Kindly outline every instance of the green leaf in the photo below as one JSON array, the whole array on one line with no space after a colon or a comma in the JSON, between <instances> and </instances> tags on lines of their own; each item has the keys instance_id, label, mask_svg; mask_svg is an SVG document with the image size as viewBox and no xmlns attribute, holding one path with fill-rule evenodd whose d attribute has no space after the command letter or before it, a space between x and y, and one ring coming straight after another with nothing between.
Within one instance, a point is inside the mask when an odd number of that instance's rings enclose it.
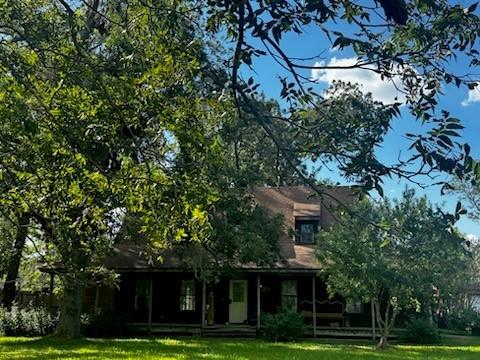
<instances>
[{"instance_id":1,"label":"green leaf","mask_svg":"<svg viewBox=\"0 0 480 360\"><path fill-rule=\"evenodd\" d=\"M380 247L380 248L384 248L389 245L391 241L389 239L385 239L381 242Z\"/></svg>"}]
</instances>

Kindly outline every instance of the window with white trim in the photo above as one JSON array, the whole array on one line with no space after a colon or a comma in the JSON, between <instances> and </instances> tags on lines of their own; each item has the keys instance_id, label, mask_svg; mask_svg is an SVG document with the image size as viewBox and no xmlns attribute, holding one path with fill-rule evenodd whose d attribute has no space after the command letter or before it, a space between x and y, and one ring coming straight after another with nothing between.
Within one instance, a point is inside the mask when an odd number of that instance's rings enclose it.
<instances>
[{"instance_id":1,"label":"window with white trim","mask_svg":"<svg viewBox=\"0 0 480 360\"><path fill-rule=\"evenodd\" d=\"M281 283L281 305L283 310L297 311L297 280L283 280Z\"/></svg>"},{"instance_id":2,"label":"window with white trim","mask_svg":"<svg viewBox=\"0 0 480 360\"><path fill-rule=\"evenodd\" d=\"M194 311L195 309L195 283L193 279L184 279L186 280L182 280L181 284L180 301L180 310L183 311Z\"/></svg>"}]
</instances>

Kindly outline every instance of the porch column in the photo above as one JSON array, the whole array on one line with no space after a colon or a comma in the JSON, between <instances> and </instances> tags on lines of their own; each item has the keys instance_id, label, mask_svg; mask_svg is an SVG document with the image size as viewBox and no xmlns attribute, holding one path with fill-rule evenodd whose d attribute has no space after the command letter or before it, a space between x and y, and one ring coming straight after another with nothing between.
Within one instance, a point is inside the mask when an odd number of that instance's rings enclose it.
<instances>
[{"instance_id":1,"label":"porch column","mask_svg":"<svg viewBox=\"0 0 480 360\"><path fill-rule=\"evenodd\" d=\"M375 311L373 301L371 301L371 314L372 332L372 338L375 345L376 342L376 326Z\"/></svg>"},{"instance_id":2,"label":"porch column","mask_svg":"<svg viewBox=\"0 0 480 360\"><path fill-rule=\"evenodd\" d=\"M152 312L153 296L153 274L150 274L149 289L148 309L148 332L151 333Z\"/></svg>"},{"instance_id":3,"label":"porch column","mask_svg":"<svg viewBox=\"0 0 480 360\"><path fill-rule=\"evenodd\" d=\"M98 310L99 300L99 287L98 284L95 288L95 292L94 307L94 311L97 311Z\"/></svg>"},{"instance_id":4,"label":"porch column","mask_svg":"<svg viewBox=\"0 0 480 360\"><path fill-rule=\"evenodd\" d=\"M316 276L315 274L312 278L312 314L313 318L312 319L313 333L313 337L316 337L317 333L317 329L316 322L317 318L316 317Z\"/></svg>"},{"instance_id":5,"label":"porch column","mask_svg":"<svg viewBox=\"0 0 480 360\"><path fill-rule=\"evenodd\" d=\"M202 285L202 298L201 321L201 327L203 328L205 327L206 309L206 284L205 280L203 280Z\"/></svg>"},{"instance_id":6,"label":"porch column","mask_svg":"<svg viewBox=\"0 0 480 360\"><path fill-rule=\"evenodd\" d=\"M50 276L49 291L49 307L51 311L53 308L53 299L54 281L54 273L52 272L50 272Z\"/></svg>"},{"instance_id":7,"label":"porch column","mask_svg":"<svg viewBox=\"0 0 480 360\"><path fill-rule=\"evenodd\" d=\"M261 319L260 321L261 313L261 289L260 278L260 274L257 274L257 282L256 280L257 286L257 330L260 330L261 324Z\"/></svg>"}]
</instances>

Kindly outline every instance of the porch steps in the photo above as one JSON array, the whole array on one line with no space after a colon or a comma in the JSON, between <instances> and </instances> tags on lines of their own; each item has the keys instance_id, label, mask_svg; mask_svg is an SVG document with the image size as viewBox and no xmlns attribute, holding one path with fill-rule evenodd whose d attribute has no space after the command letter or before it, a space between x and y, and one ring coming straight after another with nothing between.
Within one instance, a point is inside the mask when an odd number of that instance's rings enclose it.
<instances>
[{"instance_id":1,"label":"porch steps","mask_svg":"<svg viewBox=\"0 0 480 360\"><path fill-rule=\"evenodd\" d=\"M214 325L205 327L202 331L202 335L206 337L256 337L257 333L256 326L246 325Z\"/></svg>"},{"instance_id":2,"label":"porch steps","mask_svg":"<svg viewBox=\"0 0 480 360\"><path fill-rule=\"evenodd\" d=\"M153 323L149 325L146 323L127 323L127 330L131 333L141 334L158 335L177 335L200 336L201 334L201 329L200 325L194 324L175 324L157 323Z\"/></svg>"},{"instance_id":3,"label":"porch steps","mask_svg":"<svg viewBox=\"0 0 480 360\"><path fill-rule=\"evenodd\" d=\"M185 335L194 336L217 337L256 337L256 327L249 325L216 325L206 326L203 330L199 324L176 324L154 323L149 325L145 323L129 323L127 326L127 330L133 333L138 333L154 335Z\"/></svg>"}]
</instances>

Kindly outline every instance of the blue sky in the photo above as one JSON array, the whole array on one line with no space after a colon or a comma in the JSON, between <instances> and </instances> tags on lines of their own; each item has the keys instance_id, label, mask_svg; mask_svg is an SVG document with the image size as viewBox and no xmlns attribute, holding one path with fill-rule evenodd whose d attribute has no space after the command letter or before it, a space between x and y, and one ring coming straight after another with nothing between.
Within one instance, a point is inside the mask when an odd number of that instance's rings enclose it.
<instances>
[{"instance_id":1,"label":"blue sky","mask_svg":"<svg viewBox=\"0 0 480 360\"><path fill-rule=\"evenodd\" d=\"M465 127L460 141L470 144L474 158L480 159L480 146L478 141L480 132L480 121L478 117L480 110L480 92L469 92L467 88L458 88L454 86L447 86L443 88L445 94L437 98L438 108L450 111L451 115L460 119ZM289 56L304 57L321 56L304 64L312 65L316 62L335 64L353 61L353 53L336 51L318 30L308 27L301 36L291 34L284 37L281 43L282 47ZM388 84L382 83L380 79L368 74L357 73L346 70L337 70L326 73L313 73L309 70L305 70L302 74L308 77L314 76L319 80L317 86L319 90L324 89L332 79L355 82L359 82L366 92L372 92L373 96L379 100L387 101L395 96L393 87ZM394 162L401 151L405 152L410 143L403 135L407 132L422 132L420 124L411 116L406 108L402 106L402 116L392 121L393 128L389 131L381 148L377 149L379 159L388 162ZM257 82L261 84L260 88L266 96L281 101L280 96L281 87L278 77L287 75L285 71L269 57L254 59L255 74L244 68L242 73L245 77L254 76ZM438 186L431 186L424 190L403 180L385 179L384 191L386 196L393 197L400 196L407 185L416 189L419 194L425 194L432 203L440 205L445 211L453 212L457 201L454 196L442 196ZM462 232L480 237L480 225L465 217L456 224ZM321 170L320 176L342 184L347 183L337 172ZM464 72L468 70L464 63L452 63L452 69ZM465 6L471 5L470 1L460 1ZM344 26L343 31L350 32L348 28Z\"/></svg>"}]
</instances>

